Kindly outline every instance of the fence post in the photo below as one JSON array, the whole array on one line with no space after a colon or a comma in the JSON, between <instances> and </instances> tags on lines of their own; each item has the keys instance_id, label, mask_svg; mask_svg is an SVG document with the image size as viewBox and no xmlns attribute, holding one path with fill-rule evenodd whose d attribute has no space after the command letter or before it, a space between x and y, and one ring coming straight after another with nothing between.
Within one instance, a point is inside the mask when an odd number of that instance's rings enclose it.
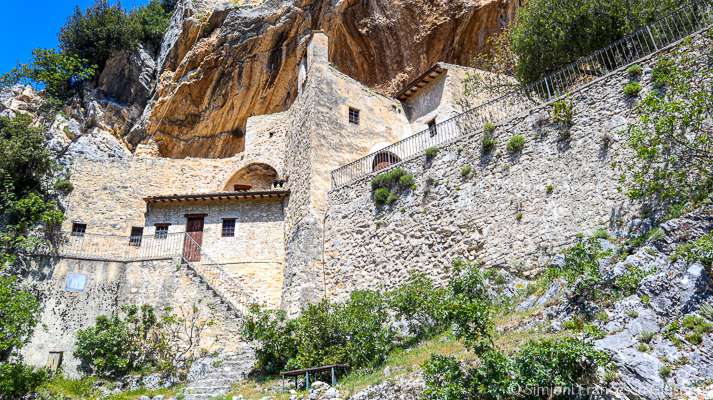
<instances>
[{"instance_id":1,"label":"fence post","mask_svg":"<svg viewBox=\"0 0 713 400\"><path fill-rule=\"evenodd\" d=\"M647 31L654 46L654 47L658 52L659 48L650 29L650 26L648 25L647 24L646 29Z\"/></svg>"}]
</instances>

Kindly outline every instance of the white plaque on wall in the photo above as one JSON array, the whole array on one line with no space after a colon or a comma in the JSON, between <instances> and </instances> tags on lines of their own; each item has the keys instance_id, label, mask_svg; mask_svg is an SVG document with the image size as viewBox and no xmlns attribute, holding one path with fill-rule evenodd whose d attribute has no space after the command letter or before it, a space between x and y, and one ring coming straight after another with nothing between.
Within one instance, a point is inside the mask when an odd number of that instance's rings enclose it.
<instances>
[{"instance_id":1,"label":"white plaque on wall","mask_svg":"<svg viewBox=\"0 0 713 400\"><path fill-rule=\"evenodd\" d=\"M83 292L85 289L87 280L87 276L85 274L77 273L70 273L67 275L66 282L65 291L76 292Z\"/></svg>"}]
</instances>

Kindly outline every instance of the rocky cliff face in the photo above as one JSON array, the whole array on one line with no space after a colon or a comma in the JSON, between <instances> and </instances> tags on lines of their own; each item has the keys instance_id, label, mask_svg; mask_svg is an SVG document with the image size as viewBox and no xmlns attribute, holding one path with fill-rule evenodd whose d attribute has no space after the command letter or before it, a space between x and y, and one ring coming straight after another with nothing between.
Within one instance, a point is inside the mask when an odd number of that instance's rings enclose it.
<instances>
[{"instance_id":1,"label":"rocky cliff face","mask_svg":"<svg viewBox=\"0 0 713 400\"><path fill-rule=\"evenodd\" d=\"M499 29L512 17L518 5L518 0L273 0L240 4L235 1L203 0L184 0L179 3L158 59L156 89L142 115L125 138L131 147L148 139L156 140L163 155L171 157L199 156L206 157L224 157L242 151L244 144L244 127L248 117L286 110L296 96L297 66L305 49L307 37L312 30L324 30L330 38L330 61L343 72L386 94L392 94L435 62L444 61L463 64L484 45L486 37Z\"/></svg>"}]
</instances>

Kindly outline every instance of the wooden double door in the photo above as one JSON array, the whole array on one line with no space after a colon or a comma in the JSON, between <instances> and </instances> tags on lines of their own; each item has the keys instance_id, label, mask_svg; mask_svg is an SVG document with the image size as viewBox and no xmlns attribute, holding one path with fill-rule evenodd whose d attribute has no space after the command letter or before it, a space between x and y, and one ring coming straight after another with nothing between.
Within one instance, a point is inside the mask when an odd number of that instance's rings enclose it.
<instances>
[{"instance_id":1,"label":"wooden double door","mask_svg":"<svg viewBox=\"0 0 713 400\"><path fill-rule=\"evenodd\" d=\"M184 239L183 256L188 262L197 262L201 261L201 254L205 215L202 214L198 215L190 215L186 215L187 220L186 225L186 235Z\"/></svg>"}]
</instances>

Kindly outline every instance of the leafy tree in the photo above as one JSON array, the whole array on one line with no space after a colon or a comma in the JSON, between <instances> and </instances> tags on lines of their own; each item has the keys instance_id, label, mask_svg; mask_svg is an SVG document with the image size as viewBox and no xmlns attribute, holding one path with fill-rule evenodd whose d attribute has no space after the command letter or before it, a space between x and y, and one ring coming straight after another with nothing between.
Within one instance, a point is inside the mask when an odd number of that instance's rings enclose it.
<instances>
[{"instance_id":1,"label":"leafy tree","mask_svg":"<svg viewBox=\"0 0 713 400\"><path fill-rule=\"evenodd\" d=\"M288 320L284 310L262 310L258 305L252 305L245 317L242 329L243 336L249 341L257 342L256 354L257 360L256 368L268 374L275 374L281 371L290 359L296 355L296 344L292 335L294 324Z\"/></svg>"},{"instance_id":2,"label":"leafy tree","mask_svg":"<svg viewBox=\"0 0 713 400\"><path fill-rule=\"evenodd\" d=\"M47 370L38 369L18 363L0 363L0 399L18 399L25 398L26 395L32 393L45 382L49 377Z\"/></svg>"},{"instance_id":3,"label":"leafy tree","mask_svg":"<svg viewBox=\"0 0 713 400\"><path fill-rule=\"evenodd\" d=\"M453 264L454 269L453 274L448 286L449 293L446 308L446 319L452 325L454 336L464 339L466 347L477 352L484 351L492 346L492 332L494 328L492 321L492 301L488 293L483 274L476 265L469 264L457 259Z\"/></svg>"},{"instance_id":4,"label":"leafy tree","mask_svg":"<svg viewBox=\"0 0 713 400\"><path fill-rule=\"evenodd\" d=\"M76 7L75 12L61 29L59 36L60 46L63 52L86 60L92 65L96 65L100 72L104 68L106 61L117 51L134 49L138 44L142 33L139 26L134 23L119 4L110 5L108 0L95 0L97 1L83 13L80 7Z\"/></svg>"},{"instance_id":5,"label":"leafy tree","mask_svg":"<svg viewBox=\"0 0 713 400\"><path fill-rule=\"evenodd\" d=\"M95 73L95 67L87 66L87 61L72 55L60 53L53 49L34 49L33 54L33 60L31 64L24 64L14 69L3 77L4 84L30 83L37 84L44 88L45 93L50 97L64 102L78 93L84 83L92 78Z\"/></svg>"},{"instance_id":6,"label":"leafy tree","mask_svg":"<svg viewBox=\"0 0 713 400\"><path fill-rule=\"evenodd\" d=\"M675 0L587 0L572 1L550 0L530 0L520 10L512 32L512 49L517 57L516 76L523 82L535 81L544 74L570 63L581 57L605 46L661 16L665 12L675 9L680 3Z\"/></svg>"},{"instance_id":7,"label":"leafy tree","mask_svg":"<svg viewBox=\"0 0 713 400\"><path fill-rule=\"evenodd\" d=\"M684 205L694 205L709 197L713 187L713 130L709 124L713 102L713 69L707 67L703 75L695 76L691 71L695 70L694 66L681 65L690 63L685 56L677 63L669 58L662 58L655 67L652 78L660 89L648 93L637 107L639 119L630 129L629 143L636 156L627 164L622 179L628 183L628 194L630 198L649 204L653 208L674 211Z\"/></svg>"},{"instance_id":8,"label":"leafy tree","mask_svg":"<svg viewBox=\"0 0 713 400\"><path fill-rule=\"evenodd\" d=\"M440 288L436 288L431 280L423 274L416 274L411 277L407 283L388 293L389 307L395 311L397 317L408 322L409 328L415 339L419 339L432 336L443 331L446 327L445 308L447 290Z\"/></svg>"},{"instance_id":9,"label":"leafy tree","mask_svg":"<svg viewBox=\"0 0 713 400\"><path fill-rule=\"evenodd\" d=\"M147 46L154 51L159 50L165 32L169 26L171 14L167 10L172 6L165 1L157 0L151 0L149 4L139 8L130 15L131 21L139 29L139 41ZM173 5L175 8L175 1Z\"/></svg>"},{"instance_id":10,"label":"leafy tree","mask_svg":"<svg viewBox=\"0 0 713 400\"><path fill-rule=\"evenodd\" d=\"M0 117L0 186L0 222L0 253L17 255L31 250L44 243L41 236L33 233L39 225L45 233L50 232L63 221L64 216L49 189L52 185L53 177L57 171L57 165L50 151L47 147L42 127L33 125L32 118L21 114L13 118Z\"/></svg>"},{"instance_id":11,"label":"leafy tree","mask_svg":"<svg viewBox=\"0 0 713 400\"><path fill-rule=\"evenodd\" d=\"M9 361L12 356L16 355L15 352L27 343L34 328L37 323L37 314L39 311L39 303L36 297L30 293L19 288L15 277L7 275L0 275L0 364Z\"/></svg>"},{"instance_id":12,"label":"leafy tree","mask_svg":"<svg viewBox=\"0 0 713 400\"><path fill-rule=\"evenodd\" d=\"M161 315L157 315L155 309L148 305L127 305L122 307L121 314L109 316L98 316L94 326L81 330L77 334L77 342L74 355L82 361L82 367L86 372L107 378L116 378L134 372L159 370L163 372L185 374L193 361L202 334L207 326L212 325L212 318L200 322L198 309L195 305L189 310L183 310L182 315L176 315L171 308L164 309Z\"/></svg>"}]
</instances>

